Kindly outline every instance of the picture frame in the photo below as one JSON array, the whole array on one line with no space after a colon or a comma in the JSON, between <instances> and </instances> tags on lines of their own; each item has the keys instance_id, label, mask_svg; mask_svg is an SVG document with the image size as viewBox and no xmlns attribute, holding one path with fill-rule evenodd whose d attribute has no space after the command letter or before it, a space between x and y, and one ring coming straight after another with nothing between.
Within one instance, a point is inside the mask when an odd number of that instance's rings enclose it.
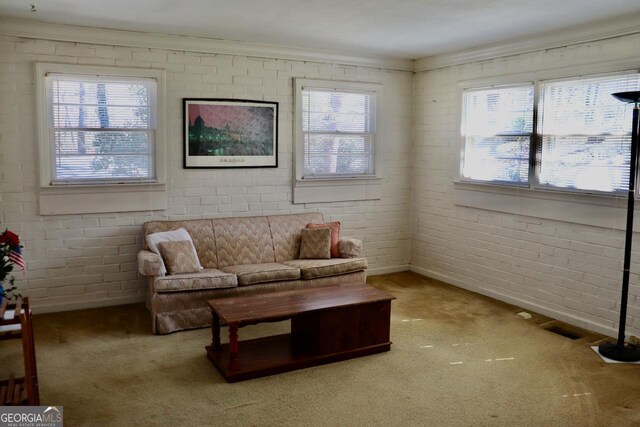
<instances>
[{"instance_id":1,"label":"picture frame","mask_svg":"<svg viewBox=\"0 0 640 427\"><path fill-rule=\"evenodd\" d=\"M183 98L183 136L184 168L278 168L278 102L256 100L211 98Z\"/></svg>"}]
</instances>

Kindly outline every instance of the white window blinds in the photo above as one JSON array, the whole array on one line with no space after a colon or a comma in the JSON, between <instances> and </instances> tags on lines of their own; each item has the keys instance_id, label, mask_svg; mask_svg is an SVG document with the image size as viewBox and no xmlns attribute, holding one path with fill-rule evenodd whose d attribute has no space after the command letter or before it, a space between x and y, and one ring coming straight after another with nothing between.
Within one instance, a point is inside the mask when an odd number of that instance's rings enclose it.
<instances>
[{"instance_id":1,"label":"white window blinds","mask_svg":"<svg viewBox=\"0 0 640 427\"><path fill-rule=\"evenodd\" d=\"M527 183L529 171L529 156L533 127L533 110L534 88L533 83L515 86L469 89L464 92L463 106L464 110L462 130L465 139L462 174L465 178L484 181L498 181L510 183Z\"/></svg>"},{"instance_id":2,"label":"white window blinds","mask_svg":"<svg viewBox=\"0 0 640 427\"><path fill-rule=\"evenodd\" d=\"M375 92L362 92L319 89L304 87L302 91L302 130L304 142L303 178L344 177L369 176L374 174L374 152L376 128L375 118L376 104Z\"/></svg>"},{"instance_id":3,"label":"white window blinds","mask_svg":"<svg viewBox=\"0 0 640 427\"><path fill-rule=\"evenodd\" d=\"M51 148L51 183L58 184L132 182L151 182L155 180L155 123L156 81L152 79L141 79L55 74L50 74L46 76L48 106L50 113L48 129Z\"/></svg>"},{"instance_id":4,"label":"white window blinds","mask_svg":"<svg viewBox=\"0 0 640 427\"><path fill-rule=\"evenodd\" d=\"M541 82L539 133L543 136L540 149L539 180L541 184L553 187L610 192L624 191L628 188L632 105L617 101L611 94L624 91L634 91L639 89L638 73L634 71L612 75L596 76Z\"/></svg>"}]
</instances>

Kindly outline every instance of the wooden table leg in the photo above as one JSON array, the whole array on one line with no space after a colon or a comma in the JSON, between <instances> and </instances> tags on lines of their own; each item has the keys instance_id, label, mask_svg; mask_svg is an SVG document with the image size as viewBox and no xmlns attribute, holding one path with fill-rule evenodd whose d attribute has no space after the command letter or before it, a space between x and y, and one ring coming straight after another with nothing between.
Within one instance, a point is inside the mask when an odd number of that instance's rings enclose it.
<instances>
[{"instance_id":1,"label":"wooden table leg","mask_svg":"<svg viewBox=\"0 0 640 427\"><path fill-rule=\"evenodd\" d=\"M238 354L239 350L238 341L238 325L234 323L229 325L229 371L236 371L240 369L239 358Z\"/></svg>"},{"instance_id":2,"label":"wooden table leg","mask_svg":"<svg viewBox=\"0 0 640 427\"><path fill-rule=\"evenodd\" d=\"M219 317L215 311L212 311L212 344L213 350L217 352L220 351L221 346L220 335L220 322Z\"/></svg>"}]
</instances>

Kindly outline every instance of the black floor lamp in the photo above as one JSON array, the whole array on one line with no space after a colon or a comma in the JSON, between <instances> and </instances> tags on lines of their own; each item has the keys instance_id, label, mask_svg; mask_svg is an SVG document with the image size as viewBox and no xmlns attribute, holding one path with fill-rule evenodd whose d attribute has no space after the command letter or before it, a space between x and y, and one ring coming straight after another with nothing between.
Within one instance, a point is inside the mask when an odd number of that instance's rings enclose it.
<instances>
[{"instance_id":1,"label":"black floor lamp","mask_svg":"<svg viewBox=\"0 0 640 427\"><path fill-rule=\"evenodd\" d=\"M634 104L632 130L628 199L623 276L618 340L616 344L608 343L600 344L599 351L602 356L618 361L631 362L640 361L640 347L633 345L629 345L625 346L625 331L630 271L630 264L632 243L635 194L635 187L637 179L639 128L640 91L622 92L613 94L614 97L620 101Z\"/></svg>"}]
</instances>

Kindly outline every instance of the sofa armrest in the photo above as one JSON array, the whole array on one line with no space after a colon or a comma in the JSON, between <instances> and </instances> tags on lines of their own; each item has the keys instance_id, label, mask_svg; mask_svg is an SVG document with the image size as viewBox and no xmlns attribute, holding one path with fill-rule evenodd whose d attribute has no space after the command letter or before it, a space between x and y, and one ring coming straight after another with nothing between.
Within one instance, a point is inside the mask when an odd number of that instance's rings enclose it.
<instances>
[{"instance_id":1,"label":"sofa armrest","mask_svg":"<svg viewBox=\"0 0 640 427\"><path fill-rule=\"evenodd\" d=\"M142 275L149 276L161 276L161 257L157 254L148 250L141 250L138 254L138 270Z\"/></svg>"},{"instance_id":2,"label":"sofa armrest","mask_svg":"<svg viewBox=\"0 0 640 427\"><path fill-rule=\"evenodd\" d=\"M339 252L340 258L353 258L364 257L364 245L362 241L357 239L351 238L341 238L338 243Z\"/></svg>"}]
</instances>

